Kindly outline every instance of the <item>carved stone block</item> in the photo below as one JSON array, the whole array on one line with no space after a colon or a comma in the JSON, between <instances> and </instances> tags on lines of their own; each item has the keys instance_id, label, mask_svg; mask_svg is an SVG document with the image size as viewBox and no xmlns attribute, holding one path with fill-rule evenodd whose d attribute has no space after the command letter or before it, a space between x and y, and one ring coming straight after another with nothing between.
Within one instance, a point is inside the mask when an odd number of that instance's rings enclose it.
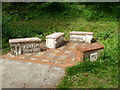
<instances>
[{"instance_id":1,"label":"carved stone block","mask_svg":"<svg viewBox=\"0 0 120 90\"><path fill-rule=\"evenodd\" d=\"M41 50L40 41L42 40L38 38L21 38L19 39L10 39L9 42L11 47L11 51L14 55L18 55L30 53L40 52Z\"/></svg>"},{"instance_id":2,"label":"carved stone block","mask_svg":"<svg viewBox=\"0 0 120 90\"><path fill-rule=\"evenodd\" d=\"M83 32L74 31L70 32L70 42L72 42L76 43L76 42L80 43L84 43L88 44L92 42L91 41L93 37L93 32Z\"/></svg>"},{"instance_id":3,"label":"carved stone block","mask_svg":"<svg viewBox=\"0 0 120 90\"><path fill-rule=\"evenodd\" d=\"M49 48L56 48L60 46L64 43L64 33L55 33L51 34L47 36L46 37L46 46Z\"/></svg>"}]
</instances>

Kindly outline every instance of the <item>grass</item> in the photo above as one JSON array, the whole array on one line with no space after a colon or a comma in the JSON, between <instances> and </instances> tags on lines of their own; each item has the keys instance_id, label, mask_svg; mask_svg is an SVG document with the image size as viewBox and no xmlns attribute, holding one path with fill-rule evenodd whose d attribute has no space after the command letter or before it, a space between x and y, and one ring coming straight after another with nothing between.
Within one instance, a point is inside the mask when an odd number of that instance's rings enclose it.
<instances>
[{"instance_id":1,"label":"grass","mask_svg":"<svg viewBox=\"0 0 120 90\"><path fill-rule=\"evenodd\" d=\"M80 73L80 72L76 74L71 76L69 75L67 75L59 86L59 87L64 88L116 88L118 87L118 83L116 81L117 74L118 74L116 70L115 71L111 71L113 70L112 66L110 69L110 66L107 70L103 70L101 71L97 74L87 72L85 73Z\"/></svg>"},{"instance_id":2,"label":"grass","mask_svg":"<svg viewBox=\"0 0 120 90\"><path fill-rule=\"evenodd\" d=\"M69 39L69 32L72 31L89 31L94 32L94 37L98 38L98 41L104 44L105 46L103 57L98 60L99 61L93 62L79 63L75 66L67 68L66 71L66 75L58 86L58 88L87 88L85 87L92 88L117 88L118 86L118 75L117 56L117 39L118 41L117 34L117 22L89 22L83 19L79 18L78 19L72 20L59 20L53 19L45 20L38 20L22 21L10 23L10 29L16 30L19 26L20 27L19 30L21 30L25 29L29 30L29 28L36 29L41 29L46 31L48 31L43 34L45 35L41 37L43 40L44 42L45 38L44 37L49 34L55 32L64 32L65 34L65 39ZM4 49L7 50L3 52L5 52L10 49ZM26 28L21 28L24 27Z\"/></svg>"},{"instance_id":3,"label":"grass","mask_svg":"<svg viewBox=\"0 0 120 90\"><path fill-rule=\"evenodd\" d=\"M106 65L110 62L107 62L107 64L101 63L100 65L100 61L95 61L97 62L88 62L80 63L75 66L67 68L66 71L66 75L59 85L58 84L58 88L118 88L118 68L117 64L116 66Z\"/></svg>"},{"instance_id":4,"label":"grass","mask_svg":"<svg viewBox=\"0 0 120 90\"><path fill-rule=\"evenodd\" d=\"M104 51L103 54L97 61L93 62L86 61L82 63L78 63L74 66L70 67L66 69L66 76L62 79L60 83L57 87L60 88L117 88L118 86L118 53L120 50L118 51L118 22L116 21L109 21L103 19L102 21L88 21L84 18L92 19L90 14L91 14L90 10L85 8L84 9L84 5L73 5L69 7L63 12L55 12L51 11L47 13L47 8L45 8L45 10L39 12L39 10L34 11L34 13L30 10L26 11L27 15L23 17L26 19L24 20L20 19L19 21L15 19L18 19L18 17L13 15L12 18L9 17L9 13L4 13L8 18L7 17L8 22L7 26L8 28L8 32L7 32L10 36L9 38L14 38L33 37L38 37L42 39L42 41L45 41L45 36L55 32L64 32L65 34L65 39L69 39L69 32L72 31L83 31L94 32L94 38L97 38L99 42L100 42L105 45ZM4 40L6 41L3 40L3 53L4 54L11 50L8 41L8 39ZM13 20L9 22L10 19L13 19ZM31 18L31 17L36 17L32 19ZM98 18L100 17L94 16ZM8 42L7 43L4 43L4 42ZM80 7L82 8L77 8Z\"/></svg>"},{"instance_id":5,"label":"grass","mask_svg":"<svg viewBox=\"0 0 120 90\"><path fill-rule=\"evenodd\" d=\"M104 44L105 46L104 52L102 56L96 61L95 62L91 62L87 61L88 62L79 63L76 65L72 67L67 68L66 71L66 75L59 85L58 84L58 88L118 88L118 38L117 27L117 23L115 22L102 22L104 23L98 22L94 23L88 22L86 22L87 27L83 27L86 28L84 31L91 31L95 32L95 36L93 37L97 37L99 41L100 42ZM88 30L91 28L92 26L92 30Z\"/></svg>"}]
</instances>

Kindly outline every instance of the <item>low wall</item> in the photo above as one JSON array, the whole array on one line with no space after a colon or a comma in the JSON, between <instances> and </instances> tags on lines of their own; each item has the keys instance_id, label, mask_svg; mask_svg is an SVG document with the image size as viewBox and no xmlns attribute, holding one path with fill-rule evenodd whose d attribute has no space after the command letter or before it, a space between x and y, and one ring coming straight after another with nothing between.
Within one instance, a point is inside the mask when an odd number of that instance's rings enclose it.
<instances>
[{"instance_id":1,"label":"low wall","mask_svg":"<svg viewBox=\"0 0 120 90\"><path fill-rule=\"evenodd\" d=\"M88 44L92 42L91 41L93 37L93 32L81 32L77 31L74 31L70 32L70 42L77 43L84 43Z\"/></svg>"},{"instance_id":2,"label":"low wall","mask_svg":"<svg viewBox=\"0 0 120 90\"><path fill-rule=\"evenodd\" d=\"M64 43L64 33L54 33L52 34L51 34L47 36L46 37L46 46L49 48L54 48L54 49L60 46Z\"/></svg>"},{"instance_id":3,"label":"low wall","mask_svg":"<svg viewBox=\"0 0 120 90\"><path fill-rule=\"evenodd\" d=\"M40 41L42 40L38 38L21 38L19 39L10 39L9 41L11 49L12 54L17 55L25 54L30 53L40 52L41 50Z\"/></svg>"}]
</instances>

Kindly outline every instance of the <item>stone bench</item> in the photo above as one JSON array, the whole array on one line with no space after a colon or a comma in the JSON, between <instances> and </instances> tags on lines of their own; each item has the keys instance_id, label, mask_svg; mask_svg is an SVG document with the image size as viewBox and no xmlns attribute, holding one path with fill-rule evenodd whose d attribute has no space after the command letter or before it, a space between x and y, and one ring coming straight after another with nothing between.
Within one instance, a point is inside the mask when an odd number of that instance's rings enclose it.
<instances>
[{"instance_id":1,"label":"stone bench","mask_svg":"<svg viewBox=\"0 0 120 90\"><path fill-rule=\"evenodd\" d=\"M41 39L39 38L21 38L19 39L9 39L9 41L11 49L12 54L17 55L25 54L30 53L40 52L41 50L40 43Z\"/></svg>"},{"instance_id":2,"label":"stone bench","mask_svg":"<svg viewBox=\"0 0 120 90\"><path fill-rule=\"evenodd\" d=\"M76 48L77 52L76 50L76 60L79 61L84 61L82 60L89 58L91 62L92 61L93 61L97 60L98 56L100 56L104 47L102 44L98 43L93 43L89 44L83 44L85 45L79 44Z\"/></svg>"},{"instance_id":3,"label":"stone bench","mask_svg":"<svg viewBox=\"0 0 120 90\"><path fill-rule=\"evenodd\" d=\"M47 36L46 37L46 47L55 49L56 48L60 46L64 43L64 33L57 32L59 33L54 33Z\"/></svg>"},{"instance_id":4,"label":"stone bench","mask_svg":"<svg viewBox=\"0 0 120 90\"><path fill-rule=\"evenodd\" d=\"M92 42L91 41L93 37L93 32L81 32L77 31L74 31L70 32L70 42L74 42L75 44L75 42L84 43L88 44Z\"/></svg>"}]
</instances>

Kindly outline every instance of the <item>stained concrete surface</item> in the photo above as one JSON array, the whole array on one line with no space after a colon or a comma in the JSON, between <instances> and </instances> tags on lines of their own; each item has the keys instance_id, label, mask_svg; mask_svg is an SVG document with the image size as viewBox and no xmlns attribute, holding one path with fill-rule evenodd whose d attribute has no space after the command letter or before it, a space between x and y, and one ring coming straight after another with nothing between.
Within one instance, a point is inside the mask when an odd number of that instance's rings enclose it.
<instances>
[{"instance_id":1,"label":"stained concrete surface","mask_svg":"<svg viewBox=\"0 0 120 90\"><path fill-rule=\"evenodd\" d=\"M2 60L0 60L0 90L2 89Z\"/></svg>"},{"instance_id":2,"label":"stained concrete surface","mask_svg":"<svg viewBox=\"0 0 120 90\"><path fill-rule=\"evenodd\" d=\"M0 59L0 65L3 65L1 66L3 67L0 66L0 70L2 68L2 75L1 74L0 77L2 76L2 84L2 88L55 88L65 74L65 72L64 68L53 66L41 64L30 63L28 62L17 61L2 59Z\"/></svg>"}]
</instances>

